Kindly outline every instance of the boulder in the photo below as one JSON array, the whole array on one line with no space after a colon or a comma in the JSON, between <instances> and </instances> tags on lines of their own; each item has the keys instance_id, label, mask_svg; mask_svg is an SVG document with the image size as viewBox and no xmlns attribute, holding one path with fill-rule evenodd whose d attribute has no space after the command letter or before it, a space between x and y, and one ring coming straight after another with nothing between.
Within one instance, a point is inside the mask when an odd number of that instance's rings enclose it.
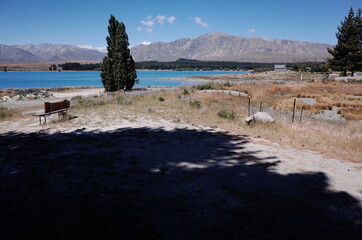
<instances>
[{"instance_id":1,"label":"boulder","mask_svg":"<svg viewBox=\"0 0 362 240\"><path fill-rule=\"evenodd\" d=\"M252 121L266 123L271 123L275 122L274 118L269 114L265 112L258 112L246 118L245 120L249 125Z\"/></svg>"}]
</instances>

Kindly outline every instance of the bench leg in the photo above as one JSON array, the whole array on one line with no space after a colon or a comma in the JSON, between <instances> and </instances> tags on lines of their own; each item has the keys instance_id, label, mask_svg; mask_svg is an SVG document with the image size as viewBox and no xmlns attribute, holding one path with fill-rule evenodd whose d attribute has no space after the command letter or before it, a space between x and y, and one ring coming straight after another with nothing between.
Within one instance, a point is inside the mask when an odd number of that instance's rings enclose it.
<instances>
[{"instance_id":1,"label":"bench leg","mask_svg":"<svg viewBox=\"0 0 362 240\"><path fill-rule=\"evenodd\" d=\"M46 116L40 116L39 117L39 122L41 126L42 124L42 122L41 117L44 117L44 124L46 124Z\"/></svg>"}]
</instances>

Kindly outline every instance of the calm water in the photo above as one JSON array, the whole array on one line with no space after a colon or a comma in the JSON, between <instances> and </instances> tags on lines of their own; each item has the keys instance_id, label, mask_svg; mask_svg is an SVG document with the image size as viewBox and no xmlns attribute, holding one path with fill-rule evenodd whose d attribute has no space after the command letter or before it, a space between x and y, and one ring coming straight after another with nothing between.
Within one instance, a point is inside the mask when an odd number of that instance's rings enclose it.
<instances>
[{"instance_id":1,"label":"calm water","mask_svg":"<svg viewBox=\"0 0 362 240\"><path fill-rule=\"evenodd\" d=\"M0 89L9 88L38 88L42 87L47 88L53 87L76 86L102 86L99 72L95 71L87 71L83 72L0 72ZM137 74L140 81L137 86L176 86L193 84L189 81L167 80L164 78L186 77L190 76L211 75L216 75L232 73L245 73L243 72L208 71L138 71Z\"/></svg>"}]
</instances>

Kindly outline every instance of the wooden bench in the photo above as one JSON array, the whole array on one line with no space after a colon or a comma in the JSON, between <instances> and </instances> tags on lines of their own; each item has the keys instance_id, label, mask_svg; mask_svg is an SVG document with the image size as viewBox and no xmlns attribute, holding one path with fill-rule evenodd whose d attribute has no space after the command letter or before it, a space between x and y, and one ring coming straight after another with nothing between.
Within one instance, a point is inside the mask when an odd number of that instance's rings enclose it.
<instances>
[{"instance_id":1,"label":"wooden bench","mask_svg":"<svg viewBox=\"0 0 362 240\"><path fill-rule=\"evenodd\" d=\"M62 101L56 102L50 103L52 102L45 102L44 105L44 113L37 114L33 114L33 116L38 116L39 118L40 126L42 123L42 122L41 118L44 117L44 125L46 122L46 118L52 114L58 113L58 117L60 117L62 114L63 119L70 106L70 101L68 100L64 100Z\"/></svg>"}]
</instances>

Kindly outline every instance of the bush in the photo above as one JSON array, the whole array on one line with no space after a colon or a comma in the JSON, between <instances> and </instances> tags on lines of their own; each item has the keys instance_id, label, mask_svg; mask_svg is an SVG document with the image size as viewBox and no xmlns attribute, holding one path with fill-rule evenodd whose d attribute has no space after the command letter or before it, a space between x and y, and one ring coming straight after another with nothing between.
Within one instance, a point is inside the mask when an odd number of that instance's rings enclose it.
<instances>
[{"instance_id":1,"label":"bush","mask_svg":"<svg viewBox=\"0 0 362 240\"><path fill-rule=\"evenodd\" d=\"M197 100L192 100L189 102L190 106L198 108L201 108L201 102Z\"/></svg>"},{"instance_id":2,"label":"bush","mask_svg":"<svg viewBox=\"0 0 362 240\"><path fill-rule=\"evenodd\" d=\"M223 109L219 111L217 115L222 118L233 120L236 118L236 113L234 111L228 112L227 110Z\"/></svg>"},{"instance_id":3,"label":"bush","mask_svg":"<svg viewBox=\"0 0 362 240\"><path fill-rule=\"evenodd\" d=\"M229 83L231 82L228 81L222 85L226 87L231 87L233 85Z\"/></svg>"},{"instance_id":4,"label":"bush","mask_svg":"<svg viewBox=\"0 0 362 240\"><path fill-rule=\"evenodd\" d=\"M211 90L215 89L215 87L214 83L207 83L205 84L196 86L196 89L199 90Z\"/></svg>"},{"instance_id":5,"label":"bush","mask_svg":"<svg viewBox=\"0 0 362 240\"><path fill-rule=\"evenodd\" d=\"M189 91L185 88L182 89L182 94L185 95L189 95Z\"/></svg>"},{"instance_id":6,"label":"bush","mask_svg":"<svg viewBox=\"0 0 362 240\"><path fill-rule=\"evenodd\" d=\"M166 100L162 97L159 97L159 101L164 101Z\"/></svg>"},{"instance_id":7,"label":"bush","mask_svg":"<svg viewBox=\"0 0 362 240\"><path fill-rule=\"evenodd\" d=\"M124 96L120 95L119 94L116 98L116 100L118 104L122 104L124 101Z\"/></svg>"}]
</instances>

